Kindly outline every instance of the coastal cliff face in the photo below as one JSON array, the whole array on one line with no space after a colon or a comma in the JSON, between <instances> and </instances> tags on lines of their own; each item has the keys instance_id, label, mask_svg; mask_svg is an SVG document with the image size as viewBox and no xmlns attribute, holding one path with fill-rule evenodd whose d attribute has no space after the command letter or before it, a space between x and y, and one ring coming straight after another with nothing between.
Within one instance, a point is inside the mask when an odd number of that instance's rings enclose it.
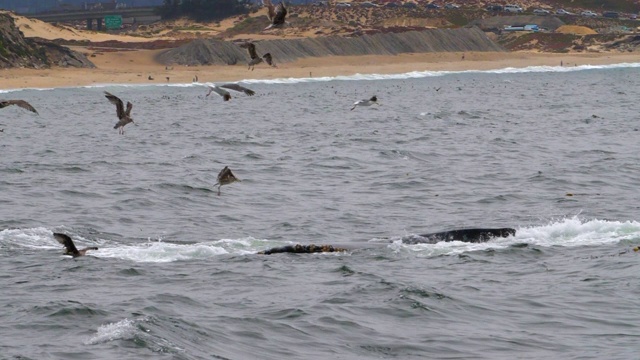
<instances>
[{"instance_id":1,"label":"coastal cliff face","mask_svg":"<svg viewBox=\"0 0 640 360\"><path fill-rule=\"evenodd\" d=\"M487 37L486 33L475 27L454 29L434 29L396 33L383 33L350 38L334 36L313 38L265 40L256 42L256 48L259 55L270 53L276 63L292 62L307 57L378 55L394 55L405 53L452 52L489 51L494 52L506 51L502 47ZM232 65L248 61L248 55L246 50L231 42L216 40L200 39L176 48L165 51L159 54L155 60L168 66L173 64L194 66L201 65Z\"/></svg>"},{"instance_id":2,"label":"coastal cliff face","mask_svg":"<svg viewBox=\"0 0 640 360\"><path fill-rule=\"evenodd\" d=\"M19 67L40 69L41 68L47 68L53 65L61 66L82 67L87 67L91 68L96 67L84 55L61 46L43 40L27 39L17 27L13 18L9 13L4 13L0 12L0 68L10 68Z\"/></svg>"}]
</instances>

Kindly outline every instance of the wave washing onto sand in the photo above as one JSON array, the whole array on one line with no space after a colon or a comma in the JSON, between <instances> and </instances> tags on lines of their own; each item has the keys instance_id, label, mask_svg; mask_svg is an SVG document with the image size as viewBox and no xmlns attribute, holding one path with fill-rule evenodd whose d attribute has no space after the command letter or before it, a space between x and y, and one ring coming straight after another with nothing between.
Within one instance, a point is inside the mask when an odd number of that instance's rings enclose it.
<instances>
[{"instance_id":1,"label":"wave washing onto sand","mask_svg":"<svg viewBox=\"0 0 640 360\"><path fill-rule=\"evenodd\" d=\"M600 65L558 66L533 66L521 68L508 68L489 70L440 71L415 71L406 73L392 74L358 74L347 76L325 77L293 78L267 79L247 79L240 82L251 84L253 83L270 84L291 84L307 82L350 81L383 80L396 80L435 77L442 76L464 74L508 74L531 73L565 72L627 68L636 68L640 67L640 63L618 63L620 64Z\"/></svg>"},{"instance_id":2,"label":"wave washing onto sand","mask_svg":"<svg viewBox=\"0 0 640 360\"><path fill-rule=\"evenodd\" d=\"M517 228L516 236L491 240L485 243L443 242L432 244L403 244L401 238L417 234L408 234L383 241L393 241L386 247L395 252L409 252L421 257L427 257L445 255L456 255L464 252L505 249L518 244L527 244L542 247L562 246L569 247L608 245L620 243L635 245L640 241L640 222L635 221L581 220L577 216L549 222L545 225ZM78 236L76 242L84 246L88 243L96 244L101 248L88 255L100 258L112 258L139 263L161 263L209 259L223 255L250 255L269 248L294 244L288 241L274 241L250 237L238 239L224 239L198 243L185 244L165 242L161 240L149 240L143 243L133 244L119 244L106 240L89 241ZM0 231L0 249L22 247L50 251L55 248L62 252L61 246L53 239L52 232L44 228L14 229ZM370 243L379 243L381 239L373 239ZM367 244L362 244L362 248L367 248Z\"/></svg>"},{"instance_id":3,"label":"wave washing onto sand","mask_svg":"<svg viewBox=\"0 0 640 360\"><path fill-rule=\"evenodd\" d=\"M439 71L414 71L405 73L391 74L358 74L346 76L324 77L288 78L264 79L247 79L236 81L237 83L254 84L291 84L315 82L346 81L360 81L395 80L425 78L451 75L468 74L511 74L534 73L567 72L629 68L640 68L640 62L636 63L623 63L604 65L557 66L534 66L519 68L510 67L506 68L490 70ZM201 83L196 82L194 83L145 84L97 84L65 88L96 88L117 87L130 88L153 87L182 87L180 88L212 85L212 82ZM11 93L28 90L37 90L41 91L56 90L56 88L22 88L16 89L0 90L0 94Z\"/></svg>"}]
</instances>

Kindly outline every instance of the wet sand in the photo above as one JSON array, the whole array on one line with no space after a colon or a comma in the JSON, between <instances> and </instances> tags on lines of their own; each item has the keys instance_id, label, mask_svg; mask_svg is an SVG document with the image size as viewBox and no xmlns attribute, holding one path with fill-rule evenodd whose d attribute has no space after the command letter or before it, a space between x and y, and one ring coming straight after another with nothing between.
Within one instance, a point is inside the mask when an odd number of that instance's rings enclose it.
<instances>
[{"instance_id":1,"label":"wet sand","mask_svg":"<svg viewBox=\"0 0 640 360\"><path fill-rule=\"evenodd\" d=\"M462 53L435 53L405 54L394 56L375 56L306 58L292 63L278 64L278 68L272 68L260 63L252 72L244 65L222 66L206 66L190 67L176 65L169 69L155 61L154 57L160 50L134 50L101 53L89 59L96 65L95 69L54 68L38 70L32 69L16 69L0 70L0 89L72 87L105 84L190 83L197 75L199 82L238 81L245 79L263 79L347 76L357 74L386 74L405 73L413 71L452 71L501 69L510 67L519 68L534 66L555 66L600 65L640 62L640 55L631 53L551 54L547 53L519 52L512 53L500 52L485 52L465 53L463 58ZM83 48L73 48L86 54L91 52Z\"/></svg>"}]
</instances>

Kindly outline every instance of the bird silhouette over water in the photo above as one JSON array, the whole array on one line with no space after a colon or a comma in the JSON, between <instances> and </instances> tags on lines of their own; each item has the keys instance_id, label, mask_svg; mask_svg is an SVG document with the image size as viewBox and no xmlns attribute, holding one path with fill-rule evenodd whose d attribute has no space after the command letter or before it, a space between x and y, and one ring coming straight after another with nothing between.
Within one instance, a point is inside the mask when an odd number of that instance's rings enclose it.
<instances>
[{"instance_id":1,"label":"bird silhouette over water","mask_svg":"<svg viewBox=\"0 0 640 360\"><path fill-rule=\"evenodd\" d=\"M273 67L277 67L273 61L271 54L267 53L261 56L258 55L256 49L255 44L251 42L246 42L238 46L247 49L250 57L248 64L248 69L253 71L255 66L256 65L264 61L269 65Z\"/></svg>"},{"instance_id":2,"label":"bird silhouette over water","mask_svg":"<svg viewBox=\"0 0 640 360\"><path fill-rule=\"evenodd\" d=\"M53 235L56 240L60 243L66 248L65 255L70 255L74 257L84 256L88 250L98 250L98 247L89 247L79 250L76 247L72 240L68 235L60 233L54 233Z\"/></svg>"},{"instance_id":3,"label":"bird silhouette over water","mask_svg":"<svg viewBox=\"0 0 640 360\"><path fill-rule=\"evenodd\" d=\"M286 24L285 19L287 14L287 10L282 0L277 6L274 6L271 0L263 0L263 5L267 7L267 16L271 23L270 25L266 27L263 31L268 30L274 28L282 28Z\"/></svg>"},{"instance_id":4,"label":"bird silhouette over water","mask_svg":"<svg viewBox=\"0 0 640 360\"><path fill-rule=\"evenodd\" d=\"M237 84L222 84L224 85L216 86L218 85L209 86L209 92L205 95L207 97L213 92L221 96L225 102L231 99L230 93L225 89L229 89L237 92L241 92L247 94L245 95L251 96L256 95L254 91Z\"/></svg>"},{"instance_id":5,"label":"bird silhouette over water","mask_svg":"<svg viewBox=\"0 0 640 360\"><path fill-rule=\"evenodd\" d=\"M217 182L214 186L218 185L218 197L221 193L220 190L221 186L226 185L233 183L237 181L240 182L241 180L237 178L236 177L228 167L229 166L225 166L219 173L217 178Z\"/></svg>"},{"instance_id":6,"label":"bird silhouette over water","mask_svg":"<svg viewBox=\"0 0 640 360\"><path fill-rule=\"evenodd\" d=\"M0 109L3 108L13 105L20 107L35 113L38 114L36 110L32 105L27 102L23 100L0 100Z\"/></svg>"},{"instance_id":7,"label":"bird silhouette over water","mask_svg":"<svg viewBox=\"0 0 640 360\"><path fill-rule=\"evenodd\" d=\"M359 106L370 106L374 104L379 105L380 105L377 101L377 96L373 95L370 99L367 99L356 101L351 109L352 110Z\"/></svg>"},{"instance_id":8,"label":"bird silhouette over water","mask_svg":"<svg viewBox=\"0 0 640 360\"><path fill-rule=\"evenodd\" d=\"M114 129L119 129L119 134L124 134L124 126L135 121L129 116L133 105L129 102L127 102L127 107L125 112L123 102L121 99L114 95L110 93L105 91L105 96L111 103L116 105L117 115L119 120L114 127Z\"/></svg>"}]
</instances>

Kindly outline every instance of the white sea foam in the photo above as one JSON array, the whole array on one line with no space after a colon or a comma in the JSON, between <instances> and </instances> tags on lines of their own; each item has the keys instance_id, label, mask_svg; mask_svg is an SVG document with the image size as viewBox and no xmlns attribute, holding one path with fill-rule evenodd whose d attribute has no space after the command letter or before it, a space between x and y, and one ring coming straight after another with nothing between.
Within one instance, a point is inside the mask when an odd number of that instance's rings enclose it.
<instances>
[{"instance_id":1,"label":"white sea foam","mask_svg":"<svg viewBox=\"0 0 640 360\"><path fill-rule=\"evenodd\" d=\"M266 247L267 240L259 240L252 238L244 238L240 239L223 239L215 241L206 242L191 244L180 244L157 241L134 245L130 245L111 247L106 247L92 253L93 256L104 258L115 258L137 262L153 262L158 263L191 260L206 259L227 254L234 254L238 255L251 254Z\"/></svg>"},{"instance_id":2,"label":"white sea foam","mask_svg":"<svg viewBox=\"0 0 640 360\"><path fill-rule=\"evenodd\" d=\"M545 225L516 228L516 235L505 238L497 238L485 243L465 243L460 241L446 242L441 242L434 244L403 244L399 238L395 238L390 247L396 251L409 251L414 252L421 256L453 255L471 251L494 249L503 249L514 245L524 243L544 247L560 246L567 247L590 246L613 244L628 240L629 241L640 240L640 222L634 221L614 221L594 219L590 220L583 220L575 217L552 221Z\"/></svg>"},{"instance_id":3,"label":"white sea foam","mask_svg":"<svg viewBox=\"0 0 640 360\"><path fill-rule=\"evenodd\" d=\"M125 319L115 323L110 323L105 325L101 325L97 330L98 333L85 342L86 345L90 345L109 342L114 340L131 339L136 335L137 329L133 320Z\"/></svg>"},{"instance_id":4,"label":"white sea foam","mask_svg":"<svg viewBox=\"0 0 640 360\"><path fill-rule=\"evenodd\" d=\"M21 247L33 249L50 249L54 248L59 249L60 245L52 236L52 231L43 227L35 227L37 228L17 229L5 229L0 231L0 246L7 247Z\"/></svg>"},{"instance_id":5,"label":"white sea foam","mask_svg":"<svg viewBox=\"0 0 640 360\"><path fill-rule=\"evenodd\" d=\"M452 255L472 251L507 248L515 244L525 243L543 247L559 246L568 247L607 245L626 241L633 242L640 239L640 221L617 221L593 219L585 221L577 216L549 222L544 225L516 228L516 236L494 239L485 243L468 243L457 241L432 244L403 244L400 237L393 237L388 247L395 251L408 251L420 256ZM79 237L76 242L84 245L91 242L99 245L99 250L90 252L89 255L100 258L112 258L141 263L161 263L207 259L223 255L249 255L268 248L292 244L292 242L273 241L249 237L237 239L224 239L190 244L170 243L159 240L135 244L118 244L108 240L96 240L92 241ZM8 229L0 231L0 247L21 247L46 250L56 249L61 250L61 246L53 239L51 230L39 227L27 229Z\"/></svg>"},{"instance_id":6,"label":"white sea foam","mask_svg":"<svg viewBox=\"0 0 640 360\"><path fill-rule=\"evenodd\" d=\"M357 74L346 76L324 77L284 78L268 79L245 79L237 82L249 84L292 84L314 82L345 81L390 80L396 80L435 77L462 74L509 74L532 73L567 72L609 69L630 68L640 68L640 62L636 63L623 63L604 65L593 65L587 64L575 66L533 66L518 68L511 67L499 69L487 70L443 71L413 71L404 73L390 74ZM167 83L145 84L95 84L70 88L94 88L117 87L133 88L138 87L178 87L182 88L207 86L217 81L201 83ZM27 89L16 89L0 90L0 94L28 90L55 90L52 88L29 88Z\"/></svg>"}]
</instances>

